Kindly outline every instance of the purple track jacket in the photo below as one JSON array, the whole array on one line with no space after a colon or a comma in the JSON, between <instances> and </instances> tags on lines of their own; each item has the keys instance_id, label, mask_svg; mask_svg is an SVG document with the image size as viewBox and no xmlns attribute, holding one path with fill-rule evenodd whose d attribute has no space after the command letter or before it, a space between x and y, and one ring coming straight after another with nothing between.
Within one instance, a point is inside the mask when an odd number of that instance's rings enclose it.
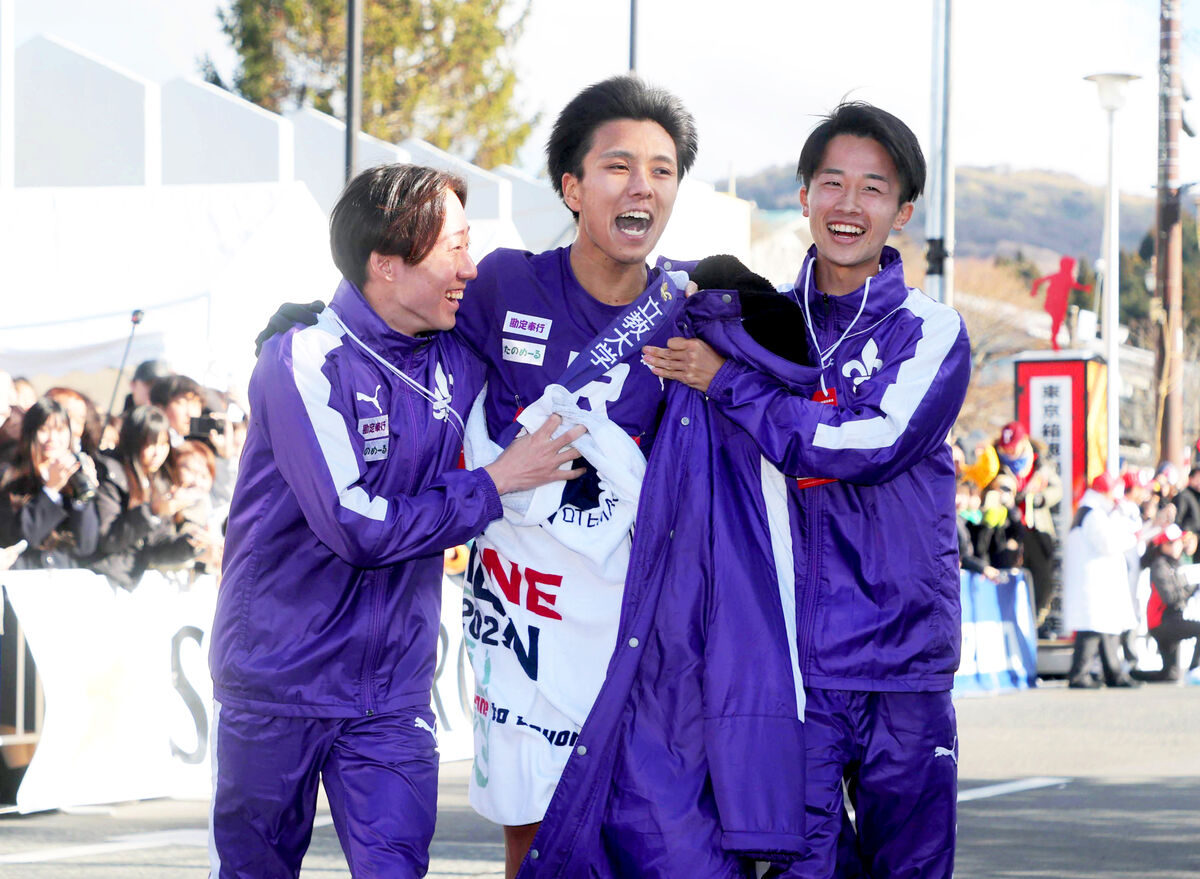
<instances>
[{"instance_id":1,"label":"purple track jacket","mask_svg":"<svg viewBox=\"0 0 1200 879\"><path fill-rule=\"evenodd\" d=\"M458 471L462 423L482 385L483 367L450 332L415 339L392 330L368 305L357 287L344 280L315 326L295 328L266 342L250 382L251 421L233 501L210 655L215 697L221 704L272 716L355 717L429 704L438 634L444 549L467 541L503 513L495 485L483 470Z\"/></svg>"},{"instance_id":2,"label":"purple track jacket","mask_svg":"<svg viewBox=\"0 0 1200 879\"><path fill-rule=\"evenodd\" d=\"M761 456L751 437L697 392L672 382L667 389L667 405L642 486L642 509L635 534L616 647L603 688L581 733L520 877L681 877L704 879L745 875L746 859L791 860L804 850L804 694L797 656L793 543L800 538L794 484ZM792 364L758 346L740 326L737 293L703 292L687 300L687 319L678 329L683 335L700 334L726 354L772 372L783 386L811 393L817 370Z\"/></svg>"}]
</instances>

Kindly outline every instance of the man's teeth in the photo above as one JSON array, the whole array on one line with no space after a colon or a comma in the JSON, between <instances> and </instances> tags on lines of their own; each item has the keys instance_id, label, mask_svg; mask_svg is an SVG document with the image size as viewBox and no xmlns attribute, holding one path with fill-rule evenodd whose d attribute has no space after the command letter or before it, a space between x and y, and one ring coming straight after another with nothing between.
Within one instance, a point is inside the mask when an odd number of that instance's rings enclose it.
<instances>
[{"instance_id":1,"label":"man's teeth","mask_svg":"<svg viewBox=\"0 0 1200 879\"><path fill-rule=\"evenodd\" d=\"M634 235L643 235L650 227L651 217L649 212L641 210L631 210L618 215L616 222L617 227L624 233Z\"/></svg>"},{"instance_id":2,"label":"man's teeth","mask_svg":"<svg viewBox=\"0 0 1200 879\"><path fill-rule=\"evenodd\" d=\"M855 235L862 234L863 230L859 227L846 224L829 224L828 228L831 232L839 234L851 234Z\"/></svg>"},{"instance_id":3,"label":"man's teeth","mask_svg":"<svg viewBox=\"0 0 1200 879\"><path fill-rule=\"evenodd\" d=\"M456 301L463 299L463 291L447 291L446 296L447 300Z\"/></svg>"}]
</instances>

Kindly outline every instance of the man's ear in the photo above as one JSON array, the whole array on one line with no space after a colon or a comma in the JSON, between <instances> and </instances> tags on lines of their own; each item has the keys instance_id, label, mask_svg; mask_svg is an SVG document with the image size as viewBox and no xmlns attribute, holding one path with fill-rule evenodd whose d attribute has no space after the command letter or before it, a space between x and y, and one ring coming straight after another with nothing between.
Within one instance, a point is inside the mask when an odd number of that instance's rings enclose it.
<instances>
[{"instance_id":1,"label":"man's ear","mask_svg":"<svg viewBox=\"0 0 1200 879\"><path fill-rule=\"evenodd\" d=\"M805 217L809 217L808 195L806 186L802 186L799 191L799 200L802 206L803 216Z\"/></svg>"},{"instance_id":2,"label":"man's ear","mask_svg":"<svg viewBox=\"0 0 1200 879\"><path fill-rule=\"evenodd\" d=\"M395 257L372 251L367 259L367 272L368 278L372 278L389 283L393 281L395 273L394 266Z\"/></svg>"},{"instance_id":3,"label":"man's ear","mask_svg":"<svg viewBox=\"0 0 1200 879\"><path fill-rule=\"evenodd\" d=\"M906 202L901 206L897 215L892 224L892 230L900 232L910 219L914 210L914 202Z\"/></svg>"},{"instance_id":4,"label":"man's ear","mask_svg":"<svg viewBox=\"0 0 1200 879\"><path fill-rule=\"evenodd\" d=\"M579 191L579 179L572 174L568 172L563 174L561 183L563 194L563 199L568 208L574 212L579 214L581 207L581 201Z\"/></svg>"}]
</instances>

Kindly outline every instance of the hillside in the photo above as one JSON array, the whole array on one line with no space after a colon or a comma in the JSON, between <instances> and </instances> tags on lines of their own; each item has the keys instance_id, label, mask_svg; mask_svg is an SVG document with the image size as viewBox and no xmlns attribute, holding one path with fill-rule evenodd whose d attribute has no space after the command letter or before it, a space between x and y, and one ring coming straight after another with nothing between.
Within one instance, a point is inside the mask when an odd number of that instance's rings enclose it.
<instances>
[{"instance_id":1,"label":"hillside","mask_svg":"<svg viewBox=\"0 0 1200 879\"><path fill-rule=\"evenodd\" d=\"M1023 254L1040 263L1055 260L1059 255L1071 255L1091 262L1100 255L1103 220L1104 189L1087 184L1070 174L1046 171L961 167L956 172L956 254L961 257ZM777 166L737 180L737 194L764 209L792 209L798 206L794 166ZM1121 199L1120 239L1122 249L1135 252L1154 223L1154 201L1151 197L1123 195ZM923 238L924 201L919 201L909 228L917 239ZM717 187L726 188L727 180Z\"/></svg>"}]
</instances>

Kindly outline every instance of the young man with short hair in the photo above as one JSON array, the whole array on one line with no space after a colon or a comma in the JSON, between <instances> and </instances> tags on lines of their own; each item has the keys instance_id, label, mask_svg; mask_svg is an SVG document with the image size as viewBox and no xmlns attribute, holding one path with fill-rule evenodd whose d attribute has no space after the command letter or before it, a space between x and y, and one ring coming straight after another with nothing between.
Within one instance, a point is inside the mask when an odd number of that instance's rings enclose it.
<instances>
[{"instance_id":1,"label":"young man with short hair","mask_svg":"<svg viewBox=\"0 0 1200 879\"><path fill-rule=\"evenodd\" d=\"M583 433L579 428L551 438L559 422L551 417L540 431L518 438L487 468L458 470L464 420L483 383L483 366L452 333L465 285L477 272L468 252L464 181L440 171L408 165L386 165L366 171L350 183L331 213L331 251L345 279L314 326L294 327L266 342L250 382L251 420L231 512L210 656L214 681L213 764L215 777L210 844L213 877L297 876L311 835L319 778L323 781L340 841L354 876L416 877L425 875L436 813L438 759L430 700L440 616L443 550L472 538L502 514L500 495L578 476L579 472L559 469L577 454L568 445Z\"/></svg>"},{"instance_id":2,"label":"young man with short hair","mask_svg":"<svg viewBox=\"0 0 1200 879\"><path fill-rule=\"evenodd\" d=\"M589 441L606 438L601 460L590 460L593 471L548 504L545 518L494 522L475 543L466 578L463 627L476 679L475 760L469 799L477 812L505 826L507 876L513 877L530 845L604 677L614 647L630 547L632 518L645 460L637 445L650 436L664 395L663 384L639 359L643 343L663 344L675 329L670 317L677 305L664 273L645 264L670 218L681 178L693 164L698 142L693 119L676 97L633 76L616 76L583 89L559 114L546 148L551 183L576 218L578 232L572 245L538 254L501 248L483 259L456 329L488 363L484 442L467 444L468 462L490 443L503 447L526 407L550 406L547 387L567 386L552 408L575 411L567 419L592 419Z\"/></svg>"},{"instance_id":3,"label":"young man with short hair","mask_svg":"<svg viewBox=\"0 0 1200 879\"><path fill-rule=\"evenodd\" d=\"M799 158L800 200L815 240L791 293L803 311L809 347L821 372L812 400L791 392L771 376L719 355L703 341L678 338L645 354L656 373L704 391L716 410L751 434L766 459L791 476L836 480L788 490L803 525L795 549L799 657L807 698L805 716L808 853L785 876L951 877L954 855L958 747L951 691L961 638L954 465L947 441L969 381L970 347L963 321L955 311L906 286L899 254L885 244L890 232L902 230L924 185L925 165L916 137L900 119L865 103L839 105L810 135ZM855 812L853 826L843 805L843 787Z\"/></svg>"}]
</instances>

